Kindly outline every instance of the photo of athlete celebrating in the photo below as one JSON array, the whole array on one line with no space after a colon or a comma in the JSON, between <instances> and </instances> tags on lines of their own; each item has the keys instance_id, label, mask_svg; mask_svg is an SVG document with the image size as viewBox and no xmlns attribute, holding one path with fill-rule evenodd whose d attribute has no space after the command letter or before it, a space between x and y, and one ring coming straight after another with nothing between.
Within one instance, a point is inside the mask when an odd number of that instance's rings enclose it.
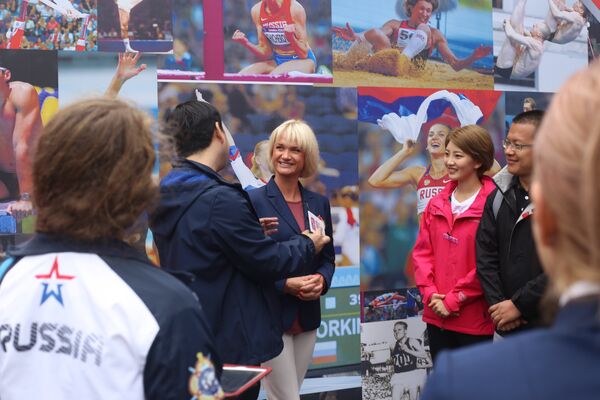
<instances>
[{"instance_id":1,"label":"photo of athlete celebrating","mask_svg":"<svg viewBox=\"0 0 600 400\"><path fill-rule=\"evenodd\" d=\"M241 69L240 74L264 74L279 75L293 71L308 73L316 72L317 62L315 55L309 46L306 26L307 16L304 8L297 0L262 0L251 8L252 20L256 28L258 43L254 44L248 38L245 33L237 29L232 36L232 40L242 45L254 55L259 61Z\"/></svg>"}]
</instances>

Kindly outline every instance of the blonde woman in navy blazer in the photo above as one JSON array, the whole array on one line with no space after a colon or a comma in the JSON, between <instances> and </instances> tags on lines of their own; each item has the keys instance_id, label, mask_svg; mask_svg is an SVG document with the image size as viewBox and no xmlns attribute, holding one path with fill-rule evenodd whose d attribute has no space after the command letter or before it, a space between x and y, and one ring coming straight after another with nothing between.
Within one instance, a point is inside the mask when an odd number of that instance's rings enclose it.
<instances>
[{"instance_id":1,"label":"blonde woman in navy blazer","mask_svg":"<svg viewBox=\"0 0 600 400\"><path fill-rule=\"evenodd\" d=\"M266 186L248 192L266 233L278 241L283 241L308 229L308 211L325 221L325 234L332 237L332 226L329 200L326 197L303 188L298 179L316 174L319 158L318 144L313 131L305 122L297 120L288 120L275 129L269 138L270 168L275 173ZM263 364L273 368L273 372L262 381L269 400L290 400L299 399L299 390L311 360L316 339L316 332L321 322L320 303L320 296L326 293L330 286L335 267L334 243L330 242L315 259L312 274L303 276L289 278L275 283L280 295L281 305L274 305L274 310L281 306L281 320L283 331L284 350L277 357Z\"/></svg>"}]
</instances>

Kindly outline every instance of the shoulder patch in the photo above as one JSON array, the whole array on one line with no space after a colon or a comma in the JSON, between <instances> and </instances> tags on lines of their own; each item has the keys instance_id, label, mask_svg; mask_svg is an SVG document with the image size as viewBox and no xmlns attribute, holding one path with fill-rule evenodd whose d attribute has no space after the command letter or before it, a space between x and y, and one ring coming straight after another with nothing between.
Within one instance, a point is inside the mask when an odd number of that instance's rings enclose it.
<instances>
[{"instance_id":1,"label":"shoulder patch","mask_svg":"<svg viewBox=\"0 0 600 400\"><path fill-rule=\"evenodd\" d=\"M216 376L214 367L209 357L205 357L202 353L197 353L197 361L194 368L189 368L191 374L188 387L193 400L216 400L224 398L224 393Z\"/></svg>"}]
</instances>

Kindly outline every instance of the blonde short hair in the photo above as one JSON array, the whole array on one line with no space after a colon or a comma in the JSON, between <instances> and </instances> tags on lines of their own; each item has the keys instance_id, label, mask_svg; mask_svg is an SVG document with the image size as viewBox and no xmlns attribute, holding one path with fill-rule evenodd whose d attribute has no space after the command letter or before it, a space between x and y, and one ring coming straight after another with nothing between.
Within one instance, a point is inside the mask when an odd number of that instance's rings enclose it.
<instances>
[{"instance_id":1,"label":"blonde short hair","mask_svg":"<svg viewBox=\"0 0 600 400\"><path fill-rule=\"evenodd\" d=\"M307 123L301 120L290 119L284 122L276 128L271 134L269 140L269 154L272 156L274 147L276 142L281 135L285 135L289 141L297 144L304 153L305 158L304 167L300 177L305 178L313 176L317 173L320 156L318 143L315 135L313 131ZM271 156L269 162L270 171L275 171Z\"/></svg>"},{"instance_id":2,"label":"blonde short hair","mask_svg":"<svg viewBox=\"0 0 600 400\"><path fill-rule=\"evenodd\" d=\"M597 157L600 152L600 64L597 60L588 68L572 76L553 98L534 143L534 179L539 184L545 203L556 219L558 233L555 239L556 263L546 269L551 277L553 289L560 293L576 280L587 280L600 284L600 164Z\"/></svg>"}]
</instances>

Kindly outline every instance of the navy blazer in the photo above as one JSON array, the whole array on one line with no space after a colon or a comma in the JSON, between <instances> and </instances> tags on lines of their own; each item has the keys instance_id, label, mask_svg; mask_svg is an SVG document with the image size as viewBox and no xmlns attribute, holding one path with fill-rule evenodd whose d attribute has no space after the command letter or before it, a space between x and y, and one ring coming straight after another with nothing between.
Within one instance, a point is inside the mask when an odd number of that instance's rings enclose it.
<instances>
[{"instance_id":1,"label":"navy blazer","mask_svg":"<svg viewBox=\"0 0 600 400\"><path fill-rule=\"evenodd\" d=\"M290 209L273 178L266 185L248 192L253 205L259 217L278 217L278 231L270 236L277 241L286 241L302 232L301 231ZM284 331L288 330L298 315L301 327L306 331L317 329L321 323L320 300L304 301L283 292L285 279L277 282L276 287L280 294L282 309L282 323ZM308 222L307 211L310 211L317 216L321 216L325 223L325 233L332 238L332 224L329 200L323 196L305 189L299 183L301 194L305 220L305 225L308 229ZM335 268L335 252L332 240L314 260L312 268L310 273L319 273L324 277L325 285L323 295L330 287ZM291 276L299 276L302 274L295 274Z\"/></svg>"},{"instance_id":2,"label":"navy blazer","mask_svg":"<svg viewBox=\"0 0 600 400\"><path fill-rule=\"evenodd\" d=\"M476 346L452 352L441 353L434 364L434 370L425 387L423 400L445 399L478 400L484 399L489 400L533 400L596 399L600 398L600 332L599 297L574 300L561 309L552 328L534 330L509 337L497 343Z\"/></svg>"}]
</instances>

